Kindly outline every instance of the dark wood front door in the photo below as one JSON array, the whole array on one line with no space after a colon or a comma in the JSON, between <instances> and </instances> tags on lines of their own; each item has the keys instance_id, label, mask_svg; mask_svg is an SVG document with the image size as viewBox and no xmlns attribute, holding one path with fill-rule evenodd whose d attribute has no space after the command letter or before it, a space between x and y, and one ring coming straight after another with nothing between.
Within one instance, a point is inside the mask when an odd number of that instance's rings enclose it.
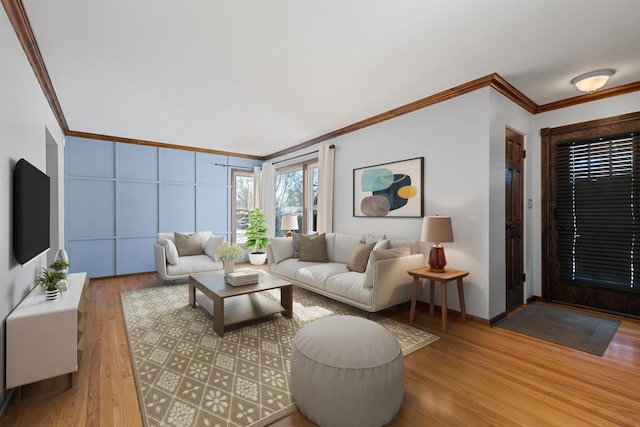
<instances>
[{"instance_id":1,"label":"dark wood front door","mask_svg":"<svg viewBox=\"0 0 640 427\"><path fill-rule=\"evenodd\" d=\"M551 301L636 317L640 317L640 257L637 243L640 239L640 208L637 202L640 196L640 112L625 115L541 130L542 196L542 220L543 298Z\"/></svg>"},{"instance_id":2,"label":"dark wood front door","mask_svg":"<svg viewBox=\"0 0 640 427\"><path fill-rule=\"evenodd\" d=\"M508 312L522 305L524 300L523 265L523 194L524 150L524 136L506 128L505 146L506 150L505 177L506 233L506 256L505 260L506 268L506 311Z\"/></svg>"}]
</instances>

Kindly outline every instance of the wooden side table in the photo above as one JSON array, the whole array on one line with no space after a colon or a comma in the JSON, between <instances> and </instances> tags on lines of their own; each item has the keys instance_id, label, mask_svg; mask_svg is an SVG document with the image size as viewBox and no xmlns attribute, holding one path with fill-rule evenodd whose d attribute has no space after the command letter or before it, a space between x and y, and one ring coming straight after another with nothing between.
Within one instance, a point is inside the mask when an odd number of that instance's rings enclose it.
<instances>
[{"instance_id":1,"label":"wooden side table","mask_svg":"<svg viewBox=\"0 0 640 427\"><path fill-rule=\"evenodd\" d=\"M407 271L413 278L413 289L411 302L410 321L414 322L416 302L420 289L420 279L428 279L430 282L430 314L434 314L434 290L435 282L438 281L441 283L441 294L442 324L443 332L447 334L447 301L446 284L450 281L456 280L458 291L462 320L466 322L466 316L463 283L463 278L467 276L469 272L460 270L446 269L444 273L430 272L428 267L424 267Z\"/></svg>"}]
</instances>

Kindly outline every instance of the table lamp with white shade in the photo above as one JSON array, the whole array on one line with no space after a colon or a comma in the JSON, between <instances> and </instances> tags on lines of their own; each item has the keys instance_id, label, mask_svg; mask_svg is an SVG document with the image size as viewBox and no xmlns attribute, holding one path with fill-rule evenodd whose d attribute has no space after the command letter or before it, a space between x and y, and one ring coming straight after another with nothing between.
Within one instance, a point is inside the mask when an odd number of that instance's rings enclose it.
<instances>
[{"instance_id":1,"label":"table lamp with white shade","mask_svg":"<svg viewBox=\"0 0 640 427\"><path fill-rule=\"evenodd\" d=\"M292 229L293 230L298 230L298 223L297 216L293 215L286 215L282 217L281 230L287 230L286 237L292 237L293 233Z\"/></svg>"}]
</instances>

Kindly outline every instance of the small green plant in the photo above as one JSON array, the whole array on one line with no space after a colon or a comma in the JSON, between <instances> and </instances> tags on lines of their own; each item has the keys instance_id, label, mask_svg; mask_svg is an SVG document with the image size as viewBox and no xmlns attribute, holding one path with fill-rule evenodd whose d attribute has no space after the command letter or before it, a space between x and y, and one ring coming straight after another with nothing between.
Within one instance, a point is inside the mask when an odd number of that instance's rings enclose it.
<instances>
[{"instance_id":1,"label":"small green plant","mask_svg":"<svg viewBox=\"0 0 640 427\"><path fill-rule=\"evenodd\" d=\"M266 222L263 211L257 208L250 213L248 220L248 225L245 232L246 242L246 246L254 253L263 253L262 249L265 248L270 239L266 234L267 230L266 226Z\"/></svg>"},{"instance_id":2,"label":"small green plant","mask_svg":"<svg viewBox=\"0 0 640 427\"><path fill-rule=\"evenodd\" d=\"M56 260L51 265L50 263L49 268L57 272L62 272L69 268L69 264L67 261L61 260Z\"/></svg>"},{"instance_id":3,"label":"small green plant","mask_svg":"<svg viewBox=\"0 0 640 427\"><path fill-rule=\"evenodd\" d=\"M48 291L57 290L61 294L62 291L59 283L64 280L67 280L67 274L61 271L51 270L46 268L42 268L41 272L34 280L34 284L39 287L43 291Z\"/></svg>"},{"instance_id":4,"label":"small green plant","mask_svg":"<svg viewBox=\"0 0 640 427\"><path fill-rule=\"evenodd\" d=\"M241 247L237 245L226 242L222 242L218 247L216 251L216 257L218 260L227 261L236 260L240 259L244 257L244 253Z\"/></svg>"}]
</instances>

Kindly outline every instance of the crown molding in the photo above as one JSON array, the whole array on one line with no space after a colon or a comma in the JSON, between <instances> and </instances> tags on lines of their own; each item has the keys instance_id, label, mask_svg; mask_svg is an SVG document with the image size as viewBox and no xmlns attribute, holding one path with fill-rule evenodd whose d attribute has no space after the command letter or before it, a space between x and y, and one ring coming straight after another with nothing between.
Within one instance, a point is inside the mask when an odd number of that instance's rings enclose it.
<instances>
[{"instance_id":1,"label":"crown molding","mask_svg":"<svg viewBox=\"0 0 640 427\"><path fill-rule=\"evenodd\" d=\"M156 147L173 149L212 154L263 161L265 157L242 154L210 149L159 142L107 135L69 130L66 134L67 136L99 140L117 142Z\"/></svg>"},{"instance_id":2,"label":"crown molding","mask_svg":"<svg viewBox=\"0 0 640 427\"><path fill-rule=\"evenodd\" d=\"M1 0L7 15L39 83L59 125L65 135L69 130L66 120L43 59L34 34L21 0Z\"/></svg>"},{"instance_id":3,"label":"crown molding","mask_svg":"<svg viewBox=\"0 0 640 427\"><path fill-rule=\"evenodd\" d=\"M559 109L565 108L585 103L622 95L638 91L640 91L640 81L603 90L599 90L595 92L584 94L550 103L539 106L534 113L537 114Z\"/></svg>"},{"instance_id":4,"label":"crown molding","mask_svg":"<svg viewBox=\"0 0 640 427\"><path fill-rule=\"evenodd\" d=\"M488 75L432 95L355 123L315 138L269 155L264 158L270 160L308 147L333 138L352 132L404 115L465 94L488 86L492 87L532 114L538 106L523 94L512 86L496 73Z\"/></svg>"}]
</instances>

